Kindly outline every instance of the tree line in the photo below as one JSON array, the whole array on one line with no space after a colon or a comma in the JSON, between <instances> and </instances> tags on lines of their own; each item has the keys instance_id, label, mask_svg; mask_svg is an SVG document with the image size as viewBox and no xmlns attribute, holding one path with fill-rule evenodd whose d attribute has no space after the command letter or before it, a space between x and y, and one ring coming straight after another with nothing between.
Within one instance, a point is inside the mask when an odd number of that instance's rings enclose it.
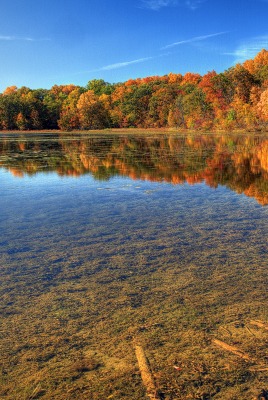
<instances>
[{"instance_id":1,"label":"tree line","mask_svg":"<svg viewBox=\"0 0 268 400\"><path fill-rule=\"evenodd\" d=\"M245 129L266 129L268 124L268 51L263 49L255 58L236 65L221 73L211 71L202 76L196 73L189 72L184 75L171 73L162 77L158 76L143 78L131 79L123 83L112 84L100 79L91 80L85 87L73 85L55 85L50 89L32 89L24 87L9 86L0 96L0 130L26 130L59 129L66 131L114 128L158 128L173 127L185 129L221 129L230 130L238 128Z\"/></svg>"}]
</instances>

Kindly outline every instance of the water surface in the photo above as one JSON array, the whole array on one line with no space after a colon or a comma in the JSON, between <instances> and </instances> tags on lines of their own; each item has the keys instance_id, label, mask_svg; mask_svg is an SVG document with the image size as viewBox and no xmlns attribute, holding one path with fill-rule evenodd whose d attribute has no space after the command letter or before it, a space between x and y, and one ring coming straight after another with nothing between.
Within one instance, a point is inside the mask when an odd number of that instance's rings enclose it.
<instances>
[{"instance_id":1,"label":"water surface","mask_svg":"<svg viewBox=\"0 0 268 400\"><path fill-rule=\"evenodd\" d=\"M230 135L176 135L164 134L160 136L102 135L23 135L9 134L0 138L0 171L1 193L0 202L1 290L1 398L14 399L146 399L146 390L141 379L135 354L135 345L140 344L148 357L160 397L166 399L248 399L267 387L267 330L251 322L256 320L268 326L267 295L268 138L264 136ZM235 347L250 357L248 361L215 345L215 338Z\"/></svg>"}]
</instances>

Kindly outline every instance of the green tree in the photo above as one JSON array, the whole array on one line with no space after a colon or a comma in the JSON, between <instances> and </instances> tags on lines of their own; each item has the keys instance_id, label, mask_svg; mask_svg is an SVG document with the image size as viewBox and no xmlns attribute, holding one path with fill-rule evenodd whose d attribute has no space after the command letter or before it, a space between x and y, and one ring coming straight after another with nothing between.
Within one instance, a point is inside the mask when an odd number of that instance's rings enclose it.
<instances>
[{"instance_id":1,"label":"green tree","mask_svg":"<svg viewBox=\"0 0 268 400\"><path fill-rule=\"evenodd\" d=\"M91 90L93 91L95 95L100 96L103 94L109 95L113 92L114 88L114 85L110 84L111 83L106 82L102 79L95 79L90 81L89 81L86 87L87 90Z\"/></svg>"}]
</instances>

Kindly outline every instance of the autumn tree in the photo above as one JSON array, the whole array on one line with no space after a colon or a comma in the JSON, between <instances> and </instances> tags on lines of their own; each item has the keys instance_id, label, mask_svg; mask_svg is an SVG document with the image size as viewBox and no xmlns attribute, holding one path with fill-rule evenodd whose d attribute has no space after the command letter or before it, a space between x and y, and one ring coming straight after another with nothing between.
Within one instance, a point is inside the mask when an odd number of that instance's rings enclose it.
<instances>
[{"instance_id":1,"label":"autumn tree","mask_svg":"<svg viewBox=\"0 0 268 400\"><path fill-rule=\"evenodd\" d=\"M182 103L182 108L183 110L185 123L187 128L198 128L202 127L209 128L211 123L211 117L213 118L211 111L212 109L210 104L206 100L205 94L202 89L196 87L191 91L183 96Z\"/></svg>"},{"instance_id":2,"label":"autumn tree","mask_svg":"<svg viewBox=\"0 0 268 400\"><path fill-rule=\"evenodd\" d=\"M47 124L46 124L49 129L58 129L58 120L60 119L60 115L64 102L67 98L70 93L75 89L75 85L54 85L46 94L43 101L46 108L47 118Z\"/></svg>"},{"instance_id":3,"label":"autumn tree","mask_svg":"<svg viewBox=\"0 0 268 400\"><path fill-rule=\"evenodd\" d=\"M106 95L110 95L113 91L114 89L114 85L110 84L111 83L106 82L102 79L96 79L89 81L86 87L87 90L91 90L93 91L95 95L100 96L104 94Z\"/></svg>"},{"instance_id":4,"label":"autumn tree","mask_svg":"<svg viewBox=\"0 0 268 400\"><path fill-rule=\"evenodd\" d=\"M260 100L257 105L257 108L260 116L263 121L268 122L268 89L267 89L261 94L260 99Z\"/></svg>"},{"instance_id":5,"label":"autumn tree","mask_svg":"<svg viewBox=\"0 0 268 400\"><path fill-rule=\"evenodd\" d=\"M256 56L254 59L248 60L243 63L244 68L246 68L255 78L258 81L262 84L267 80L268 80L268 51L264 49L262 49Z\"/></svg>"},{"instance_id":6,"label":"autumn tree","mask_svg":"<svg viewBox=\"0 0 268 400\"><path fill-rule=\"evenodd\" d=\"M149 101L149 115L151 119L152 124L157 127L163 127L168 125L168 121L170 110L174 108L173 106L175 101L176 95L177 93L170 86L166 85L163 87L161 87L153 93Z\"/></svg>"},{"instance_id":7,"label":"autumn tree","mask_svg":"<svg viewBox=\"0 0 268 400\"><path fill-rule=\"evenodd\" d=\"M81 87L74 87L74 89L70 92L69 93L67 97L64 101L61 108L60 117L58 121L58 125L61 130L70 131L75 129L79 129L80 126L79 113L77 106L78 101L81 95L84 91Z\"/></svg>"},{"instance_id":8,"label":"autumn tree","mask_svg":"<svg viewBox=\"0 0 268 400\"><path fill-rule=\"evenodd\" d=\"M94 93L93 90L89 90L81 94L77 103L77 108L79 113L79 117L80 125L82 129L102 129L110 126L110 121L109 114L103 104Z\"/></svg>"},{"instance_id":9,"label":"autumn tree","mask_svg":"<svg viewBox=\"0 0 268 400\"><path fill-rule=\"evenodd\" d=\"M20 111L16 118L16 124L20 131L21 130L26 130L27 128L27 121L23 114Z\"/></svg>"},{"instance_id":10,"label":"autumn tree","mask_svg":"<svg viewBox=\"0 0 268 400\"><path fill-rule=\"evenodd\" d=\"M19 107L19 98L17 94L17 88L16 86L12 86L7 88L0 97L0 123L1 129L8 130L12 129L16 129L16 119L19 112L20 112Z\"/></svg>"},{"instance_id":11,"label":"autumn tree","mask_svg":"<svg viewBox=\"0 0 268 400\"><path fill-rule=\"evenodd\" d=\"M144 126L147 119L149 108L149 101L151 96L152 90L149 84L141 84L140 86L136 85L132 85L129 90L125 90L123 100L119 105L120 110L124 119L126 126L133 126L140 127Z\"/></svg>"},{"instance_id":12,"label":"autumn tree","mask_svg":"<svg viewBox=\"0 0 268 400\"><path fill-rule=\"evenodd\" d=\"M236 94L243 102L248 103L250 98L250 93L252 86L254 86L256 82L255 81L254 77L245 67L240 64L237 64L236 66L229 69L226 73L227 78L229 78L231 82L233 88L234 94Z\"/></svg>"},{"instance_id":13,"label":"autumn tree","mask_svg":"<svg viewBox=\"0 0 268 400\"><path fill-rule=\"evenodd\" d=\"M246 128L257 128L266 124L267 118L268 60L268 51L263 49L255 58L233 67L222 73L218 74L213 70L202 76L196 73L187 72L184 76L172 73L162 76L151 76L143 78L131 79L123 83L111 84L101 79L92 79L84 88L72 84L64 85L55 85L50 89L37 89L33 90L24 86L20 88L13 86L8 87L0 96L0 129L60 129L64 130L83 129L95 129L109 127L170 127L210 129L214 128L233 129L237 127Z\"/></svg>"}]
</instances>

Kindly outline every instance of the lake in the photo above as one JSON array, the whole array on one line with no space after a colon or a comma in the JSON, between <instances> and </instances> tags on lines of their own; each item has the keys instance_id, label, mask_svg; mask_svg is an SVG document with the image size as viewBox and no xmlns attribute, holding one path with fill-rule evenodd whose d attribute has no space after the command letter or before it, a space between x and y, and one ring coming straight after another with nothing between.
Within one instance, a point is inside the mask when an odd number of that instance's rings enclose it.
<instances>
[{"instance_id":1,"label":"lake","mask_svg":"<svg viewBox=\"0 0 268 400\"><path fill-rule=\"evenodd\" d=\"M267 350L268 318L267 297L268 178L268 137L263 134L187 134L165 133L149 135L107 132L98 134L3 134L0 138L0 247L1 338L0 399L92 399L178 399L223 400L252 399L268 389L268 359Z\"/></svg>"}]
</instances>

